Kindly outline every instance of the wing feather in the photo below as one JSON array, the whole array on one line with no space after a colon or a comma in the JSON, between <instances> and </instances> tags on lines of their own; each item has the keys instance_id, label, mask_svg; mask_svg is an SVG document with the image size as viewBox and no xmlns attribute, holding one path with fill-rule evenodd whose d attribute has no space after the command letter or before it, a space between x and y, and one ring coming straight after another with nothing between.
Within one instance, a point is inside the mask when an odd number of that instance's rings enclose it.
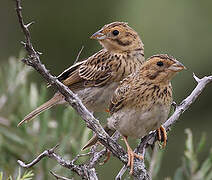
<instances>
[{"instance_id":1,"label":"wing feather","mask_svg":"<svg viewBox=\"0 0 212 180\"><path fill-rule=\"evenodd\" d=\"M109 110L112 115L115 111L116 112L122 108L130 99L129 94L131 88L130 84L131 78L130 76L126 78L120 83L120 84L118 88L116 90L112 98L109 106Z\"/></svg>"},{"instance_id":2,"label":"wing feather","mask_svg":"<svg viewBox=\"0 0 212 180\"><path fill-rule=\"evenodd\" d=\"M85 87L96 86L101 86L105 84L111 79L112 73L111 67L107 64L112 60L112 56L109 53L109 52L103 49L87 59L76 64L66 70L58 76L58 79L71 88L76 86L75 85L77 83L79 88L79 84Z\"/></svg>"}]
</instances>

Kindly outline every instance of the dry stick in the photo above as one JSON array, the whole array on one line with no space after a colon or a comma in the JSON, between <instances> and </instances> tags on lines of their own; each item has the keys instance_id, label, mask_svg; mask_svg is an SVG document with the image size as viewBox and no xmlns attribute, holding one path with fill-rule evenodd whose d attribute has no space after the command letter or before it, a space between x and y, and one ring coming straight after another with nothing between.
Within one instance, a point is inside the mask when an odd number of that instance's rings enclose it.
<instances>
[{"instance_id":1,"label":"dry stick","mask_svg":"<svg viewBox=\"0 0 212 180\"><path fill-rule=\"evenodd\" d=\"M73 180L73 178L71 179L61 176L58 175L52 171L49 172L58 180L60 179L63 180Z\"/></svg>"},{"instance_id":2,"label":"dry stick","mask_svg":"<svg viewBox=\"0 0 212 180\"><path fill-rule=\"evenodd\" d=\"M121 180L123 175L126 171L127 169L126 165L124 165L119 172L115 179L116 180Z\"/></svg>"},{"instance_id":3,"label":"dry stick","mask_svg":"<svg viewBox=\"0 0 212 180\"><path fill-rule=\"evenodd\" d=\"M33 161L27 164L20 160L18 160L18 162L20 166L25 168L29 168L35 165L39 162L45 157L50 157L48 158L56 160L61 166L62 166L71 170L76 173L83 178L93 180L98 180L95 170L93 167L91 168L87 165L77 165L73 164L78 160L79 157L86 156L90 155L90 153L82 154L77 155L72 161L67 161L62 158L62 157L55 153L56 148L60 145L56 145L56 146L48 150L46 150L35 158ZM54 175L53 172L52 174Z\"/></svg>"},{"instance_id":4,"label":"dry stick","mask_svg":"<svg viewBox=\"0 0 212 180\"><path fill-rule=\"evenodd\" d=\"M56 146L48 150L46 150L38 156L30 163L26 164L22 161L18 160L18 162L20 166L25 168L29 168L33 166L39 162L39 161L45 157L48 157L55 160L62 166L66 168L70 169L75 172L80 176L83 178L90 178L87 175L86 171L84 169L87 167L82 167L79 165L74 165L75 159L69 162L65 160L61 157L55 153L55 149L60 145L56 145Z\"/></svg>"},{"instance_id":5,"label":"dry stick","mask_svg":"<svg viewBox=\"0 0 212 180\"><path fill-rule=\"evenodd\" d=\"M33 166L39 162L39 161L45 157L50 157L48 158L54 159L62 166L70 169L74 171L82 177L84 177L84 175L80 169L80 166L78 165L74 165L75 162L81 157L88 156L93 154L93 157L92 157L87 165L90 168L88 169L93 169L94 167L98 162L101 157L106 153L106 149L101 150L103 151L98 152L94 149L87 153L83 154L79 154L70 162L66 161L61 157L55 153L56 148L60 145L59 144L49 150L46 150L35 158L33 161L27 164L20 160L18 160L19 165L25 168L29 168ZM117 131L112 137L114 141L118 140L118 139L120 135ZM51 174L55 175L56 174L51 171L50 170Z\"/></svg>"},{"instance_id":6,"label":"dry stick","mask_svg":"<svg viewBox=\"0 0 212 180\"><path fill-rule=\"evenodd\" d=\"M79 60L79 58L84 48L84 46L82 46L73 64L76 64Z\"/></svg>"}]
</instances>

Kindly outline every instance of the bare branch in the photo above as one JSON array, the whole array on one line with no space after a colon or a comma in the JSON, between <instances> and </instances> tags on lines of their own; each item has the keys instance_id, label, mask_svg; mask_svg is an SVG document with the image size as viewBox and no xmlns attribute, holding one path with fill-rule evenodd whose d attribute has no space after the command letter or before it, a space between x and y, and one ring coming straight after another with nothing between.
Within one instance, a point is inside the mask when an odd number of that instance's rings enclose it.
<instances>
[{"instance_id":1,"label":"bare branch","mask_svg":"<svg viewBox=\"0 0 212 180\"><path fill-rule=\"evenodd\" d=\"M82 46L73 64L76 64L79 60L79 58L84 48L84 46Z\"/></svg>"},{"instance_id":2,"label":"bare branch","mask_svg":"<svg viewBox=\"0 0 212 180\"><path fill-rule=\"evenodd\" d=\"M63 180L73 180L73 178L71 179L61 176L58 175L52 171L49 172L58 180L60 179Z\"/></svg>"},{"instance_id":3,"label":"bare branch","mask_svg":"<svg viewBox=\"0 0 212 180\"><path fill-rule=\"evenodd\" d=\"M50 157L55 150L59 145L57 143L57 145L49 150L46 150L34 159L31 163L26 164L22 161L20 160L16 161L20 164L19 165L25 168L29 168L33 166L39 162L40 160L47 156Z\"/></svg>"},{"instance_id":4,"label":"bare branch","mask_svg":"<svg viewBox=\"0 0 212 180\"><path fill-rule=\"evenodd\" d=\"M127 170L127 166L125 164L119 172L115 179L116 180L121 180L123 175L126 171Z\"/></svg>"},{"instance_id":5,"label":"bare branch","mask_svg":"<svg viewBox=\"0 0 212 180\"><path fill-rule=\"evenodd\" d=\"M97 179L95 174L95 170L92 169L94 168L90 168L86 165L76 165L73 163L77 160L75 159L71 161L64 160L62 157L55 153L55 149L59 146L57 144L56 146L49 150L46 150L35 158L33 161L27 164L22 161L18 160L18 162L20 166L25 168L29 168L33 166L39 162L45 157L49 157L51 159L55 160L62 166L71 170L76 173L83 178L88 179L93 179L91 178Z\"/></svg>"},{"instance_id":6,"label":"bare branch","mask_svg":"<svg viewBox=\"0 0 212 180\"><path fill-rule=\"evenodd\" d=\"M197 83L201 82L200 81L200 80L195 74L194 72L193 75L193 76Z\"/></svg>"},{"instance_id":7,"label":"bare branch","mask_svg":"<svg viewBox=\"0 0 212 180\"><path fill-rule=\"evenodd\" d=\"M184 111L185 111L189 108L191 104L195 102L195 101L202 92L206 86L208 84L212 82L212 76L206 76L200 79L194 75L193 76L198 83L197 85L188 97L181 102L179 106L177 106L175 111L171 117L165 122L163 126L167 129L179 119L180 115L184 113Z\"/></svg>"},{"instance_id":8,"label":"bare branch","mask_svg":"<svg viewBox=\"0 0 212 180\"><path fill-rule=\"evenodd\" d=\"M88 156L92 154L93 153L89 152L85 154L78 154L73 160L73 162L75 162L81 157Z\"/></svg>"}]
</instances>

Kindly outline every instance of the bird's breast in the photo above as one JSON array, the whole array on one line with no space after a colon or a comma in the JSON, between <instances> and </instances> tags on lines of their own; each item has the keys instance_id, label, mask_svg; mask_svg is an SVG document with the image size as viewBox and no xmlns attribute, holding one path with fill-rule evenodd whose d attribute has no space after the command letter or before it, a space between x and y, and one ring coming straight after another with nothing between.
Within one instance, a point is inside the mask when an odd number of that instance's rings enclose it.
<instances>
[{"instance_id":1,"label":"bird's breast","mask_svg":"<svg viewBox=\"0 0 212 180\"><path fill-rule=\"evenodd\" d=\"M170 108L164 105L155 104L149 111L143 111L138 109L124 108L121 110L113 114L108 120L108 125L110 128L118 130L121 134L125 136L129 136L135 138L140 138L145 135L146 135L151 131L156 129L160 127L160 125L166 121L168 117L169 112Z\"/></svg>"}]
</instances>

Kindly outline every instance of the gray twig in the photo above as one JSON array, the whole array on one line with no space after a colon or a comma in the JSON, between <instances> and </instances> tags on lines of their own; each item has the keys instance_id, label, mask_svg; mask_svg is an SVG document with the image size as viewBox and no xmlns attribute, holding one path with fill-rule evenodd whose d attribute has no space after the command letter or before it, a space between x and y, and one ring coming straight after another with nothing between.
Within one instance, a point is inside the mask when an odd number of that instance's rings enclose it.
<instances>
[{"instance_id":1,"label":"gray twig","mask_svg":"<svg viewBox=\"0 0 212 180\"><path fill-rule=\"evenodd\" d=\"M198 84L197 85L194 89L189 96L182 101L179 106L177 106L175 111L171 117L165 122L163 126L167 129L179 119L180 115L181 115L189 108L191 104L195 102L195 101L199 96L202 92L206 86L208 84L212 82L212 75L210 76L206 76L202 78L201 79L196 76L193 74L194 79L196 80Z\"/></svg>"},{"instance_id":2,"label":"gray twig","mask_svg":"<svg viewBox=\"0 0 212 180\"><path fill-rule=\"evenodd\" d=\"M82 46L74 62L75 65L79 60L79 58L84 48L84 46Z\"/></svg>"},{"instance_id":3,"label":"gray twig","mask_svg":"<svg viewBox=\"0 0 212 180\"><path fill-rule=\"evenodd\" d=\"M88 156L92 154L91 152L87 152L89 153L82 154L78 154L73 160L73 162L75 162L81 157Z\"/></svg>"},{"instance_id":4,"label":"gray twig","mask_svg":"<svg viewBox=\"0 0 212 180\"><path fill-rule=\"evenodd\" d=\"M119 172L115 179L116 180L121 180L123 175L126 171L127 170L127 166L125 164Z\"/></svg>"},{"instance_id":5,"label":"gray twig","mask_svg":"<svg viewBox=\"0 0 212 180\"><path fill-rule=\"evenodd\" d=\"M72 161L68 161L62 158L62 157L55 153L55 149L60 145L56 145L56 146L48 150L46 150L35 158L33 161L27 164L22 161L18 160L18 162L20 166L25 168L29 168L33 166L39 162L45 157L50 157L48 158L56 160L61 166L62 166L71 170L76 173L83 178L88 179L92 179L92 176L89 176L91 173L95 178L96 176L97 175L94 176L94 173L93 169L89 169L87 165L76 165L73 163L77 160L73 159Z\"/></svg>"},{"instance_id":6,"label":"gray twig","mask_svg":"<svg viewBox=\"0 0 212 180\"><path fill-rule=\"evenodd\" d=\"M25 168L29 168L33 166L39 162L42 158L47 157L45 156L51 157L55 150L59 145L57 144L56 146L48 150L46 150L38 156L30 163L27 164L20 160L16 161L20 164L19 165Z\"/></svg>"},{"instance_id":7,"label":"gray twig","mask_svg":"<svg viewBox=\"0 0 212 180\"><path fill-rule=\"evenodd\" d=\"M61 180L59 179L64 180L73 180L73 178L71 179L58 175L52 171L49 172L58 180Z\"/></svg>"}]
</instances>

